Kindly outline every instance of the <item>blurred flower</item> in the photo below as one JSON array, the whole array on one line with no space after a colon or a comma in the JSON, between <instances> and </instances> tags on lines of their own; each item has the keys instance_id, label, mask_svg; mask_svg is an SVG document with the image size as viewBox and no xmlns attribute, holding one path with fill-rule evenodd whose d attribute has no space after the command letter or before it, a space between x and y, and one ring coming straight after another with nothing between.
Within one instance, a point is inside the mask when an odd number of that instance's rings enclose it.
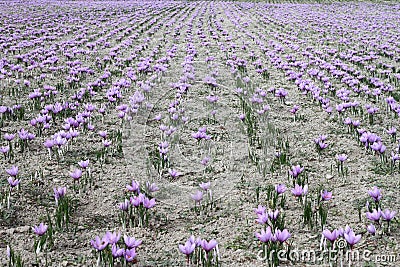
<instances>
[{"instance_id":1,"label":"blurred flower","mask_svg":"<svg viewBox=\"0 0 400 267\"><path fill-rule=\"evenodd\" d=\"M48 228L48 226L42 223L41 222L39 226L35 226L32 228L35 234L39 236L40 236L44 235Z\"/></svg>"}]
</instances>

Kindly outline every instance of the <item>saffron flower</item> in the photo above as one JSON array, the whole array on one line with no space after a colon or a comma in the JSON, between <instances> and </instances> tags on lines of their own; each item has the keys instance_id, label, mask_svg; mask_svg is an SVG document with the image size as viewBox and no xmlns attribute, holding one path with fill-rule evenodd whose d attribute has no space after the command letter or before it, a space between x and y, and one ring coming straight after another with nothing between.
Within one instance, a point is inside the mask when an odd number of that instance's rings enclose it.
<instances>
[{"instance_id":1,"label":"saffron flower","mask_svg":"<svg viewBox=\"0 0 400 267\"><path fill-rule=\"evenodd\" d=\"M19 185L20 181L19 179L15 179L14 177L9 177L7 180L11 188L13 188Z\"/></svg>"},{"instance_id":2,"label":"saffron flower","mask_svg":"<svg viewBox=\"0 0 400 267\"><path fill-rule=\"evenodd\" d=\"M201 191L197 191L196 193L191 196L194 201L195 199L195 202L200 202L203 198L203 192Z\"/></svg>"},{"instance_id":3,"label":"saffron flower","mask_svg":"<svg viewBox=\"0 0 400 267\"><path fill-rule=\"evenodd\" d=\"M378 187L374 186L371 191L370 189L368 192L368 194L376 201L374 202L378 202L382 197L381 191Z\"/></svg>"},{"instance_id":4,"label":"saffron flower","mask_svg":"<svg viewBox=\"0 0 400 267\"><path fill-rule=\"evenodd\" d=\"M256 222L262 225L267 223L268 219L268 215L265 211L264 213L258 214L257 215L258 219L257 217Z\"/></svg>"},{"instance_id":5,"label":"saffron flower","mask_svg":"<svg viewBox=\"0 0 400 267\"><path fill-rule=\"evenodd\" d=\"M275 186L275 189L278 194L279 195L284 193L287 189L285 185L283 184L279 184Z\"/></svg>"},{"instance_id":6,"label":"saffron flower","mask_svg":"<svg viewBox=\"0 0 400 267\"><path fill-rule=\"evenodd\" d=\"M275 232L274 236L276 240L282 243L284 242L291 237L291 235L287 229L282 230L282 231L278 229Z\"/></svg>"},{"instance_id":7,"label":"saffron flower","mask_svg":"<svg viewBox=\"0 0 400 267\"><path fill-rule=\"evenodd\" d=\"M376 229L374 225L372 224L371 224L367 226L367 230L370 234L375 235L376 231Z\"/></svg>"},{"instance_id":8,"label":"saffron flower","mask_svg":"<svg viewBox=\"0 0 400 267\"><path fill-rule=\"evenodd\" d=\"M99 236L96 236L94 240L91 240L91 244L97 251L101 251L105 249L107 247L108 243L106 236L105 238L104 236L101 240Z\"/></svg>"},{"instance_id":9,"label":"saffron flower","mask_svg":"<svg viewBox=\"0 0 400 267\"><path fill-rule=\"evenodd\" d=\"M385 209L385 210L381 212L381 216L383 220L384 218L384 220L389 222L390 221L395 217L396 213L395 211L390 211L389 209Z\"/></svg>"},{"instance_id":10,"label":"saffron flower","mask_svg":"<svg viewBox=\"0 0 400 267\"><path fill-rule=\"evenodd\" d=\"M84 160L80 161L79 160L78 164L81 168L86 169L87 168L89 164L89 160L83 161Z\"/></svg>"},{"instance_id":11,"label":"saffron flower","mask_svg":"<svg viewBox=\"0 0 400 267\"><path fill-rule=\"evenodd\" d=\"M75 169L74 171L70 173L70 176L75 180L77 180L81 178L82 176L82 171L78 169Z\"/></svg>"},{"instance_id":12,"label":"saffron flower","mask_svg":"<svg viewBox=\"0 0 400 267\"><path fill-rule=\"evenodd\" d=\"M118 258L123 256L125 252L126 251L122 248L119 248L115 245L117 244L112 244L111 250L113 258Z\"/></svg>"},{"instance_id":13,"label":"saffron flower","mask_svg":"<svg viewBox=\"0 0 400 267\"><path fill-rule=\"evenodd\" d=\"M300 167L300 165L295 165L297 166L292 166L291 170L289 170L289 174L294 178L295 178L303 172L304 168L305 167Z\"/></svg>"},{"instance_id":14,"label":"saffron flower","mask_svg":"<svg viewBox=\"0 0 400 267\"><path fill-rule=\"evenodd\" d=\"M132 185L126 185L126 190L127 188L129 192L134 192L139 193L140 188L139 187L139 183L134 180L132 180Z\"/></svg>"},{"instance_id":15,"label":"saffron flower","mask_svg":"<svg viewBox=\"0 0 400 267\"><path fill-rule=\"evenodd\" d=\"M135 248L131 248L133 249L129 249L125 250L125 252L124 256L127 262L132 262L135 258L137 254L136 253Z\"/></svg>"},{"instance_id":16,"label":"saffron flower","mask_svg":"<svg viewBox=\"0 0 400 267\"><path fill-rule=\"evenodd\" d=\"M254 210L255 213L258 214L265 214L266 210L266 207L265 207L261 205L257 205L259 206L255 209Z\"/></svg>"},{"instance_id":17,"label":"saffron flower","mask_svg":"<svg viewBox=\"0 0 400 267\"><path fill-rule=\"evenodd\" d=\"M56 201L56 204L58 204L58 200L63 197L65 196L66 192L66 187L60 187L58 188L53 188L55 201Z\"/></svg>"},{"instance_id":18,"label":"saffron flower","mask_svg":"<svg viewBox=\"0 0 400 267\"><path fill-rule=\"evenodd\" d=\"M133 237L130 237L126 235L124 235L124 240L125 244L129 249L133 248L137 248L138 247L142 244L142 240L137 240Z\"/></svg>"},{"instance_id":19,"label":"saffron flower","mask_svg":"<svg viewBox=\"0 0 400 267\"><path fill-rule=\"evenodd\" d=\"M103 145L106 149L108 147L113 143L111 141L107 140L103 140Z\"/></svg>"},{"instance_id":20,"label":"saffron flower","mask_svg":"<svg viewBox=\"0 0 400 267\"><path fill-rule=\"evenodd\" d=\"M343 162L347 160L348 156L345 154L340 154L335 157L341 162Z\"/></svg>"},{"instance_id":21,"label":"saffron flower","mask_svg":"<svg viewBox=\"0 0 400 267\"><path fill-rule=\"evenodd\" d=\"M173 169L169 169L169 171L168 171L171 177L174 178L178 177L180 175L177 171Z\"/></svg>"},{"instance_id":22,"label":"saffron flower","mask_svg":"<svg viewBox=\"0 0 400 267\"><path fill-rule=\"evenodd\" d=\"M334 242L339 236L339 232L338 230L334 230L331 232L330 230L326 229L325 228L322 233L325 238L332 242Z\"/></svg>"},{"instance_id":23,"label":"saffron flower","mask_svg":"<svg viewBox=\"0 0 400 267\"><path fill-rule=\"evenodd\" d=\"M119 233L113 232L109 232L107 231L105 235L105 237L108 243L111 244L116 244L119 240L121 236L121 234Z\"/></svg>"},{"instance_id":24,"label":"saffron flower","mask_svg":"<svg viewBox=\"0 0 400 267\"><path fill-rule=\"evenodd\" d=\"M279 211L278 209L274 211L272 211L272 210L268 212L268 215L270 219L275 221L278 217L279 215Z\"/></svg>"},{"instance_id":25,"label":"saffron flower","mask_svg":"<svg viewBox=\"0 0 400 267\"><path fill-rule=\"evenodd\" d=\"M297 112L300 108L298 105L294 105L292 109L290 109L290 111L292 114L296 114Z\"/></svg>"},{"instance_id":26,"label":"saffron flower","mask_svg":"<svg viewBox=\"0 0 400 267\"><path fill-rule=\"evenodd\" d=\"M156 203L155 199L154 198L150 199L146 197L145 199L144 197L143 203L143 207L147 208L145 209L150 209L154 207Z\"/></svg>"},{"instance_id":27,"label":"saffron flower","mask_svg":"<svg viewBox=\"0 0 400 267\"><path fill-rule=\"evenodd\" d=\"M321 196L322 200L327 201L331 199L332 197L332 192L327 192L329 191L325 190L321 192Z\"/></svg>"},{"instance_id":28,"label":"saffron flower","mask_svg":"<svg viewBox=\"0 0 400 267\"><path fill-rule=\"evenodd\" d=\"M191 240L187 240L185 244L183 245L179 244L181 245L178 246L180 251L181 252L186 255L188 256L192 254L196 246L196 244L195 243L190 241Z\"/></svg>"},{"instance_id":29,"label":"saffron flower","mask_svg":"<svg viewBox=\"0 0 400 267\"><path fill-rule=\"evenodd\" d=\"M303 196L307 194L308 190L308 185L305 185L304 188L301 186L297 184L295 184L295 187L291 190L292 194L296 197L299 197L303 195Z\"/></svg>"},{"instance_id":30,"label":"saffron flower","mask_svg":"<svg viewBox=\"0 0 400 267\"><path fill-rule=\"evenodd\" d=\"M205 157L201 160L201 164L204 166L206 166L209 162L211 159L210 158L206 156L207 157Z\"/></svg>"},{"instance_id":31,"label":"saffron flower","mask_svg":"<svg viewBox=\"0 0 400 267\"><path fill-rule=\"evenodd\" d=\"M380 218L382 213L381 212L381 211L378 207L378 210L375 209L371 212L366 212L366 216L369 220L374 221L379 221Z\"/></svg>"},{"instance_id":32,"label":"saffron flower","mask_svg":"<svg viewBox=\"0 0 400 267\"><path fill-rule=\"evenodd\" d=\"M42 223L41 222L39 226L35 226L32 228L35 234L39 236L41 236L45 234L48 228L48 226Z\"/></svg>"},{"instance_id":33,"label":"saffron flower","mask_svg":"<svg viewBox=\"0 0 400 267\"><path fill-rule=\"evenodd\" d=\"M142 198L135 196L134 197L130 197L130 201L131 205L133 205L135 207L139 207L142 202Z\"/></svg>"},{"instance_id":34,"label":"saffron flower","mask_svg":"<svg viewBox=\"0 0 400 267\"><path fill-rule=\"evenodd\" d=\"M122 202L118 204L118 208L123 211L128 211L130 203L130 201L126 199L125 198L124 202Z\"/></svg>"},{"instance_id":35,"label":"saffron flower","mask_svg":"<svg viewBox=\"0 0 400 267\"><path fill-rule=\"evenodd\" d=\"M9 169L6 169L7 174L8 174L13 177L16 177L18 174L18 168L17 166L13 166Z\"/></svg>"},{"instance_id":36,"label":"saffron flower","mask_svg":"<svg viewBox=\"0 0 400 267\"><path fill-rule=\"evenodd\" d=\"M134 180L132 180L132 184L130 185L126 185L127 190L131 192L135 192L139 193L140 190L139 183Z\"/></svg>"},{"instance_id":37,"label":"saffron flower","mask_svg":"<svg viewBox=\"0 0 400 267\"><path fill-rule=\"evenodd\" d=\"M256 232L255 234L256 238L260 240L261 242L265 243L271 240L273 235L272 236L271 227L269 226L265 229L267 230L261 229L261 233Z\"/></svg>"},{"instance_id":38,"label":"saffron flower","mask_svg":"<svg viewBox=\"0 0 400 267\"><path fill-rule=\"evenodd\" d=\"M204 238L201 242L201 246L206 252L207 253L216 247L218 243L213 239L209 241L206 241Z\"/></svg>"},{"instance_id":39,"label":"saffron flower","mask_svg":"<svg viewBox=\"0 0 400 267\"><path fill-rule=\"evenodd\" d=\"M350 246L351 248L360 241L362 236L360 235L362 234L357 235L352 231L354 230L350 230L348 233L344 233L344 237L347 242Z\"/></svg>"},{"instance_id":40,"label":"saffron flower","mask_svg":"<svg viewBox=\"0 0 400 267\"><path fill-rule=\"evenodd\" d=\"M146 182L146 186L147 190L151 193L159 191L159 187L154 183Z\"/></svg>"},{"instance_id":41,"label":"saffron flower","mask_svg":"<svg viewBox=\"0 0 400 267\"><path fill-rule=\"evenodd\" d=\"M206 182L208 183L202 183L198 185L204 190L207 191L210 187L211 186L210 182Z\"/></svg>"}]
</instances>

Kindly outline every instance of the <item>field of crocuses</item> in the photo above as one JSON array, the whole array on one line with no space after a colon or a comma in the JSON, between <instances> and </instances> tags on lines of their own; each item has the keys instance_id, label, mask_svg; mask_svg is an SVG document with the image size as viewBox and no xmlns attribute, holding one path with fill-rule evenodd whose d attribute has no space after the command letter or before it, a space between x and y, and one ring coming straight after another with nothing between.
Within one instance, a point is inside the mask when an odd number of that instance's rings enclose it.
<instances>
[{"instance_id":1,"label":"field of crocuses","mask_svg":"<svg viewBox=\"0 0 400 267\"><path fill-rule=\"evenodd\" d=\"M400 266L399 236L400 140L397 135L400 115L400 5L390 2L380 3L282 4L208 1L4 1L0 2L0 266L352 266Z\"/></svg>"}]
</instances>

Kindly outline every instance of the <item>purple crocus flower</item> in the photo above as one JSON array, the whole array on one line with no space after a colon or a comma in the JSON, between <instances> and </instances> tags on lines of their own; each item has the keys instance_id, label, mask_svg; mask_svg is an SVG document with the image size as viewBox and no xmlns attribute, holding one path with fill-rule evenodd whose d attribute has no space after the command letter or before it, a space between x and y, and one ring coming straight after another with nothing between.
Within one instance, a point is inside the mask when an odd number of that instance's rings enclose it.
<instances>
[{"instance_id":1,"label":"purple crocus flower","mask_svg":"<svg viewBox=\"0 0 400 267\"><path fill-rule=\"evenodd\" d=\"M154 120L159 121L162 119L162 114L159 114L155 116L154 119Z\"/></svg>"},{"instance_id":2,"label":"purple crocus flower","mask_svg":"<svg viewBox=\"0 0 400 267\"><path fill-rule=\"evenodd\" d=\"M80 161L79 160L78 164L81 168L86 169L87 168L89 164L89 160L83 161L84 160Z\"/></svg>"},{"instance_id":3,"label":"purple crocus flower","mask_svg":"<svg viewBox=\"0 0 400 267\"><path fill-rule=\"evenodd\" d=\"M112 244L111 249L112 254L113 258L118 258L123 256L125 252L125 249L121 248L119 248L115 245L117 244Z\"/></svg>"},{"instance_id":4,"label":"purple crocus flower","mask_svg":"<svg viewBox=\"0 0 400 267\"><path fill-rule=\"evenodd\" d=\"M9 177L7 180L11 188L13 188L19 185L20 181L19 179L15 179L14 177Z\"/></svg>"},{"instance_id":5,"label":"purple crocus flower","mask_svg":"<svg viewBox=\"0 0 400 267\"><path fill-rule=\"evenodd\" d=\"M4 135L4 139L7 141L11 141L15 138L15 134L11 134L5 133Z\"/></svg>"},{"instance_id":6,"label":"purple crocus flower","mask_svg":"<svg viewBox=\"0 0 400 267\"><path fill-rule=\"evenodd\" d=\"M6 171L10 176L15 177L18 175L18 168L17 166L12 166L10 169L6 169Z\"/></svg>"},{"instance_id":7,"label":"purple crocus flower","mask_svg":"<svg viewBox=\"0 0 400 267\"><path fill-rule=\"evenodd\" d=\"M211 185L210 181L208 182L199 184L199 185L202 189L206 191L209 190L209 189Z\"/></svg>"},{"instance_id":8,"label":"purple crocus flower","mask_svg":"<svg viewBox=\"0 0 400 267\"><path fill-rule=\"evenodd\" d=\"M261 233L256 232L255 234L256 238L258 238L261 242L265 243L271 240L273 235L272 234L271 228L269 225L266 229L267 230L262 229L261 232Z\"/></svg>"},{"instance_id":9,"label":"purple crocus flower","mask_svg":"<svg viewBox=\"0 0 400 267\"><path fill-rule=\"evenodd\" d=\"M118 208L123 211L128 211L130 203L130 201L126 199L125 198L124 202L122 202L118 204Z\"/></svg>"},{"instance_id":10,"label":"purple crocus flower","mask_svg":"<svg viewBox=\"0 0 400 267\"><path fill-rule=\"evenodd\" d=\"M197 245L189 240L187 241L186 241L185 245L179 245L179 251L188 256L192 254L196 246Z\"/></svg>"},{"instance_id":11,"label":"purple crocus flower","mask_svg":"<svg viewBox=\"0 0 400 267\"><path fill-rule=\"evenodd\" d=\"M371 224L367 226L367 230L370 234L375 235L376 231L376 229L374 225L372 224Z\"/></svg>"},{"instance_id":12,"label":"purple crocus flower","mask_svg":"<svg viewBox=\"0 0 400 267\"><path fill-rule=\"evenodd\" d=\"M276 240L282 243L284 242L291 237L291 235L287 229L282 230L282 231L278 229L275 232L274 236Z\"/></svg>"},{"instance_id":13,"label":"purple crocus flower","mask_svg":"<svg viewBox=\"0 0 400 267\"><path fill-rule=\"evenodd\" d=\"M91 240L91 244L97 251L101 251L105 249L107 247L108 243L107 238L104 236L101 240L99 236L96 236L94 240Z\"/></svg>"},{"instance_id":14,"label":"purple crocus flower","mask_svg":"<svg viewBox=\"0 0 400 267\"><path fill-rule=\"evenodd\" d=\"M378 202L382 197L381 191L378 187L374 186L371 191L370 189L368 192L368 194L376 201L374 202Z\"/></svg>"},{"instance_id":15,"label":"purple crocus flower","mask_svg":"<svg viewBox=\"0 0 400 267\"><path fill-rule=\"evenodd\" d=\"M328 147L328 144L325 143L321 141L317 143L319 144L318 145L321 150L322 150Z\"/></svg>"},{"instance_id":16,"label":"purple crocus flower","mask_svg":"<svg viewBox=\"0 0 400 267\"><path fill-rule=\"evenodd\" d=\"M352 231L354 230L350 230L349 233L344 233L344 237L347 242L350 246L351 248L360 241L362 236L360 235L362 234L357 235Z\"/></svg>"},{"instance_id":17,"label":"purple crocus flower","mask_svg":"<svg viewBox=\"0 0 400 267\"><path fill-rule=\"evenodd\" d=\"M369 220L374 221L379 221L379 220L381 216L381 211L378 207L378 210L375 209L371 212L366 212L366 216Z\"/></svg>"},{"instance_id":18,"label":"purple crocus flower","mask_svg":"<svg viewBox=\"0 0 400 267\"><path fill-rule=\"evenodd\" d=\"M105 237L108 243L111 244L116 244L119 240L121 236L121 234L119 233L113 232L109 232L107 231L105 235Z\"/></svg>"},{"instance_id":19,"label":"purple crocus flower","mask_svg":"<svg viewBox=\"0 0 400 267\"><path fill-rule=\"evenodd\" d=\"M325 191L321 192L321 196L322 200L327 201L331 199L332 197L332 192L328 192L327 190L323 190Z\"/></svg>"},{"instance_id":20,"label":"purple crocus flower","mask_svg":"<svg viewBox=\"0 0 400 267\"><path fill-rule=\"evenodd\" d=\"M66 192L66 187L59 187L57 188L53 188L55 201L56 201L56 204L58 204L58 200L61 198L65 196Z\"/></svg>"},{"instance_id":21,"label":"purple crocus flower","mask_svg":"<svg viewBox=\"0 0 400 267\"><path fill-rule=\"evenodd\" d=\"M180 175L177 171L173 169L169 169L169 171L168 171L171 177L174 178L178 177Z\"/></svg>"},{"instance_id":22,"label":"purple crocus flower","mask_svg":"<svg viewBox=\"0 0 400 267\"><path fill-rule=\"evenodd\" d=\"M254 210L255 213L258 214L265 214L266 210L266 207L261 205L257 205L259 206L255 209Z\"/></svg>"},{"instance_id":23,"label":"purple crocus flower","mask_svg":"<svg viewBox=\"0 0 400 267\"><path fill-rule=\"evenodd\" d=\"M292 114L296 114L297 112L300 108L298 105L294 105L292 109L290 109L290 111Z\"/></svg>"},{"instance_id":24,"label":"purple crocus flower","mask_svg":"<svg viewBox=\"0 0 400 267\"><path fill-rule=\"evenodd\" d=\"M256 222L262 225L266 224L268 220L268 215L265 211L264 213L258 214L257 213L257 217Z\"/></svg>"},{"instance_id":25,"label":"purple crocus flower","mask_svg":"<svg viewBox=\"0 0 400 267\"><path fill-rule=\"evenodd\" d=\"M140 190L139 183L134 180L132 180L132 185L126 185L127 190L131 192L135 192L139 193L139 188Z\"/></svg>"},{"instance_id":26,"label":"purple crocus flower","mask_svg":"<svg viewBox=\"0 0 400 267\"><path fill-rule=\"evenodd\" d=\"M395 127L392 127L386 131L387 133L387 134L391 135L395 135L397 130Z\"/></svg>"},{"instance_id":27,"label":"purple crocus flower","mask_svg":"<svg viewBox=\"0 0 400 267\"><path fill-rule=\"evenodd\" d=\"M217 241L213 239L209 241L206 241L204 238L201 242L201 246L206 252L207 253L216 247L218 243L217 242Z\"/></svg>"},{"instance_id":28,"label":"purple crocus flower","mask_svg":"<svg viewBox=\"0 0 400 267\"><path fill-rule=\"evenodd\" d=\"M278 194L279 195L284 193L287 189L285 185L283 184L279 184L275 186L275 189Z\"/></svg>"},{"instance_id":29,"label":"purple crocus flower","mask_svg":"<svg viewBox=\"0 0 400 267\"><path fill-rule=\"evenodd\" d=\"M191 196L194 201L195 199L195 202L200 202L203 198L203 192L201 191L197 191L196 193Z\"/></svg>"},{"instance_id":30,"label":"purple crocus flower","mask_svg":"<svg viewBox=\"0 0 400 267\"><path fill-rule=\"evenodd\" d=\"M341 162L343 162L347 160L348 156L345 154L338 154L336 158Z\"/></svg>"},{"instance_id":31,"label":"purple crocus flower","mask_svg":"<svg viewBox=\"0 0 400 267\"><path fill-rule=\"evenodd\" d=\"M289 170L289 174L294 178L295 178L300 174L303 172L304 168L305 167L300 167L300 165L295 165L297 166L292 166L292 168L293 169Z\"/></svg>"},{"instance_id":32,"label":"purple crocus flower","mask_svg":"<svg viewBox=\"0 0 400 267\"><path fill-rule=\"evenodd\" d=\"M218 96L212 95L207 96L206 98L210 103L214 103L218 101L219 97L218 99Z\"/></svg>"},{"instance_id":33,"label":"purple crocus flower","mask_svg":"<svg viewBox=\"0 0 400 267\"><path fill-rule=\"evenodd\" d=\"M103 140L103 145L106 149L108 147L113 143L111 141L107 140Z\"/></svg>"},{"instance_id":34,"label":"purple crocus flower","mask_svg":"<svg viewBox=\"0 0 400 267\"><path fill-rule=\"evenodd\" d=\"M75 180L79 180L82 176L82 171L78 169L75 169L74 171L70 173L70 176Z\"/></svg>"},{"instance_id":35,"label":"purple crocus flower","mask_svg":"<svg viewBox=\"0 0 400 267\"><path fill-rule=\"evenodd\" d=\"M126 249L125 252L124 256L127 262L131 262L134 261L135 258L137 254L136 253L135 248L131 248L133 249Z\"/></svg>"},{"instance_id":36,"label":"purple crocus flower","mask_svg":"<svg viewBox=\"0 0 400 267\"><path fill-rule=\"evenodd\" d=\"M209 163L210 159L209 157L205 157L201 160L201 164L204 166L205 166Z\"/></svg>"},{"instance_id":37,"label":"purple crocus flower","mask_svg":"<svg viewBox=\"0 0 400 267\"><path fill-rule=\"evenodd\" d=\"M332 242L334 242L339 236L339 231L337 230L336 229L331 232L330 230L326 229L322 231L322 233L325 238Z\"/></svg>"},{"instance_id":38,"label":"purple crocus flower","mask_svg":"<svg viewBox=\"0 0 400 267\"><path fill-rule=\"evenodd\" d=\"M43 223L42 224L41 222L39 226L35 226L32 228L35 234L39 236L40 236L44 235L48 228L48 226Z\"/></svg>"},{"instance_id":39,"label":"purple crocus flower","mask_svg":"<svg viewBox=\"0 0 400 267\"><path fill-rule=\"evenodd\" d=\"M9 146L3 146L1 147L0 148L0 153L4 154L8 153L10 149Z\"/></svg>"},{"instance_id":40,"label":"purple crocus flower","mask_svg":"<svg viewBox=\"0 0 400 267\"><path fill-rule=\"evenodd\" d=\"M154 183L146 182L146 186L147 190L151 193L159 191L159 187Z\"/></svg>"},{"instance_id":41,"label":"purple crocus flower","mask_svg":"<svg viewBox=\"0 0 400 267\"><path fill-rule=\"evenodd\" d=\"M142 199L140 197L134 196L135 197L130 197L130 203L135 207L139 207L142 202Z\"/></svg>"},{"instance_id":42,"label":"purple crocus flower","mask_svg":"<svg viewBox=\"0 0 400 267\"><path fill-rule=\"evenodd\" d=\"M156 203L155 199L154 198L150 199L146 197L145 199L144 197L143 203L143 207L147 208L145 209L150 209L154 207Z\"/></svg>"},{"instance_id":43,"label":"purple crocus flower","mask_svg":"<svg viewBox=\"0 0 400 267\"><path fill-rule=\"evenodd\" d=\"M390 211L389 209L385 209L385 210L381 212L381 217L386 221L390 221L395 217L396 213L395 211Z\"/></svg>"},{"instance_id":44,"label":"purple crocus flower","mask_svg":"<svg viewBox=\"0 0 400 267\"><path fill-rule=\"evenodd\" d=\"M304 188L301 186L297 184L295 184L295 187L291 190L292 194L296 197L299 197L303 195L306 195L308 191L308 186L306 185L305 184Z\"/></svg>"},{"instance_id":45,"label":"purple crocus flower","mask_svg":"<svg viewBox=\"0 0 400 267\"><path fill-rule=\"evenodd\" d=\"M268 215L270 219L275 221L278 217L279 215L279 211L278 209L274 211L272 211L272 210L268 212Z\"/></svg>"},{"instance_id":46,"label":"purple crocus flower","mask_svg":"<svg viewBox=\"0 0 400 267\"><path fill-rule=\"evenodd\" d=\"M124 235L124 240L125 244L129 249L133 248L137 248L138 247L142 244L142 240L137 240L133 237L130 237L126 235Z\"/></svg>"},{"instance_id":47,"label":"purple crocus flower","mask_svg":"<svg viewBox=\"0 0 400 267\"><path fill-rule=\"evenodd\" d=\"M107 131L99 131L98 133L100 137L105 138L107 137Z\"/></svg>"}]
</instances>

